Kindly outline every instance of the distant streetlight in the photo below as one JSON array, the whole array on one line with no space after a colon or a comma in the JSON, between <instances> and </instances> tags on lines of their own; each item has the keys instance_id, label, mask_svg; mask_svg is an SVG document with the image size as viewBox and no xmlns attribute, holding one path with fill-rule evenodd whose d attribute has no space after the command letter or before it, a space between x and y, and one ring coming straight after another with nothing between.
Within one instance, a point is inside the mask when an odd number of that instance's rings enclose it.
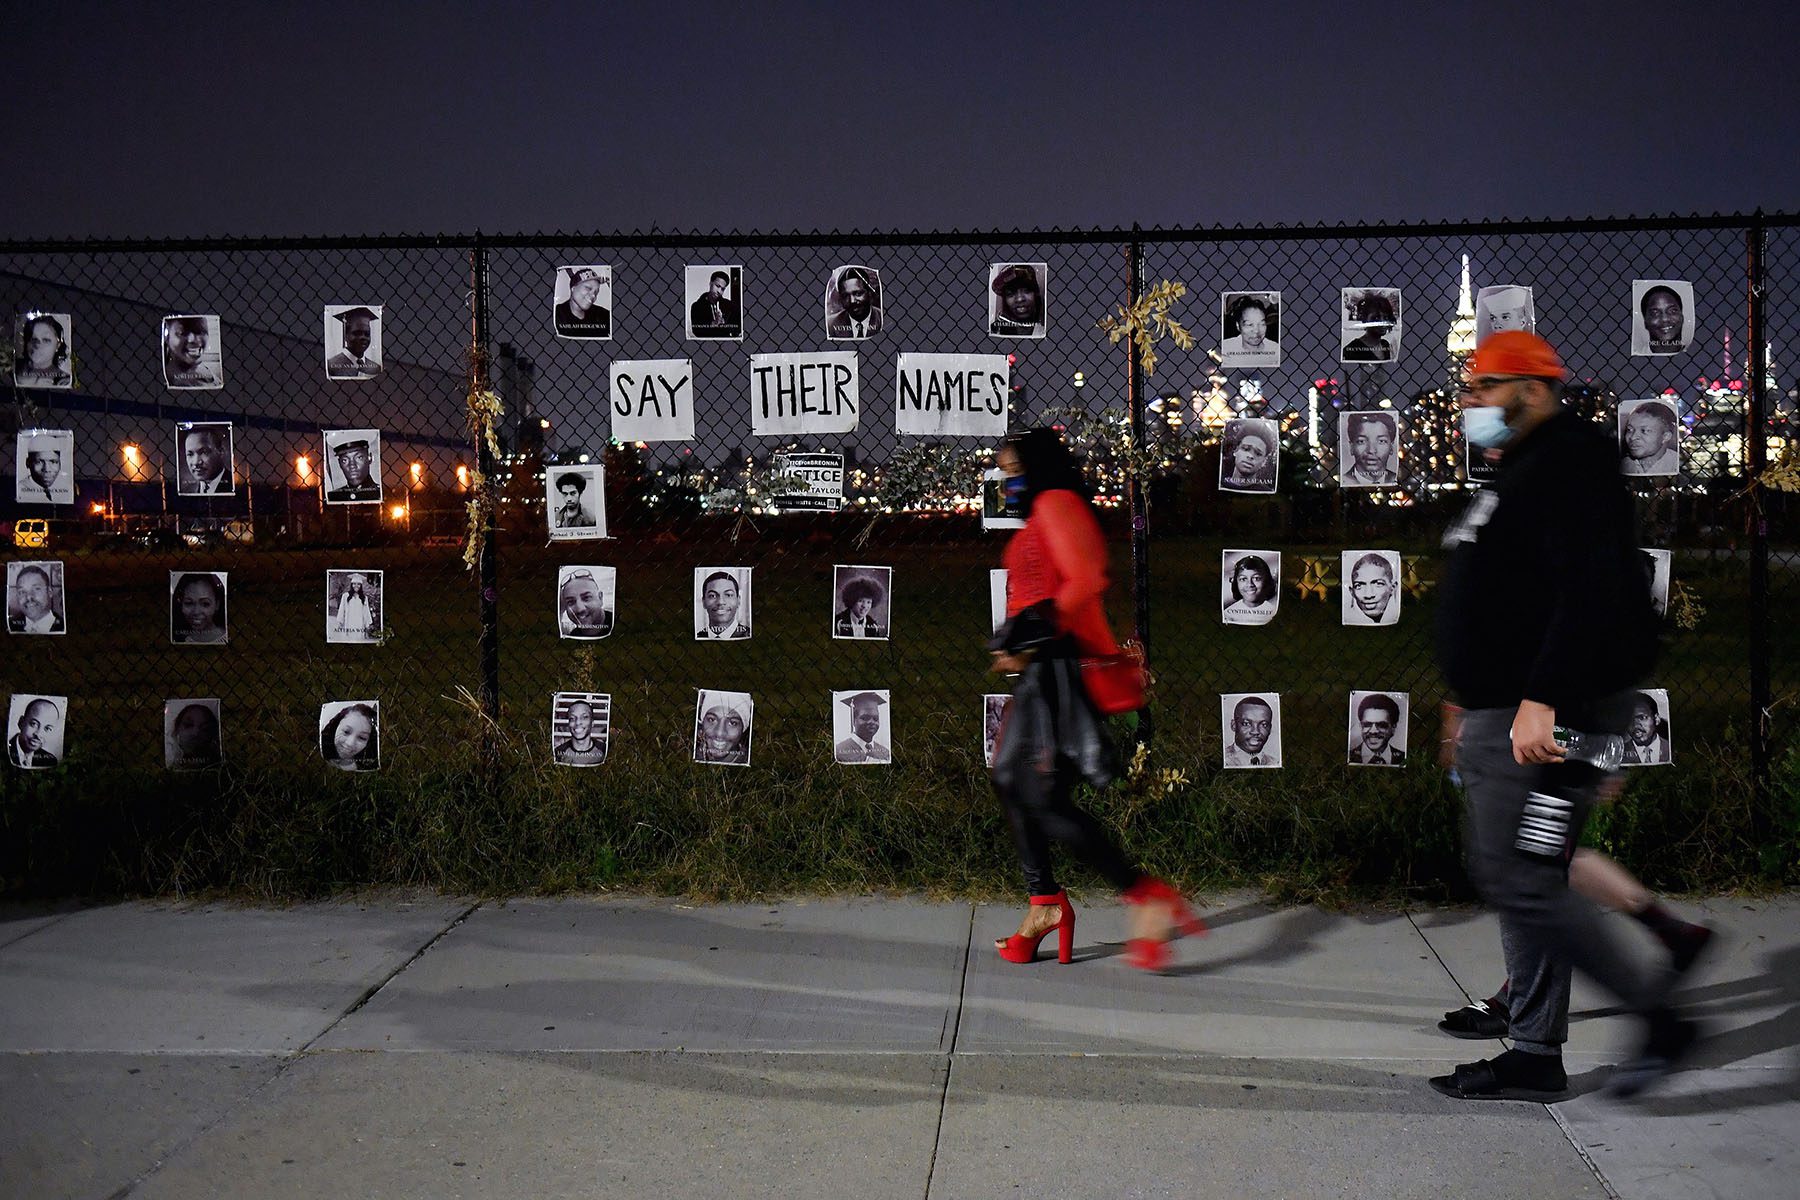
<instances>
[{"instance_id":1,"label":"distant streetlight","mask_svg":"<svg viewBox=\"0 0 1800 1200\"><path fill-rule=\"evenodd\" d=\"M389 511L390 518L396 522L405 520L407 513L407 506L404 504L395 504L390 506Z\"/></svg>"},{"instance_id":2,"label":"distant streetlight","mask_svg":"<svg viewBox=\"0 0 1800 1200\"><path fill-rule=\"evenodd\" d=\"M1072 382L1074 387L1079 389L1085 387L1085 377L1084 372L1078 370L1074 373Z\"/></svg>"},{"instance_id":3,"label":"distant streetlight","mask_svg":"<svg viewBox=\"0 0 1800 1200\"><path fill-rule=\"evenodd\" d=\"M542 418L539 423L540 429L547 430L551 428L551 424L550 420L546 418Z\"/></svg>"},{"instance_id":4,"label":"distant streetlight","mask_svg":"<svg viewBox=\"0 0 1800 1200\"><path fill-rule=\"evenodd\" d=\"M296 476L303 485L309 484L313 473L313 467L310 457L305 454L300 454L295 457L294 463Z\"/></svg>"},{"instance_id":5,"label":"distant streetlight","mask_svg":"<svg viewBox=\"0 0 1800 1200\"><path fill-rule=\"evenodd\" d=\"M127 478L133 481L141 481L147 466L142 450L136 443L127 442L121 445L121 452Z\"/></svg>"},{"instance_id":6,"label":"distant streetlight","mask_svg":"<svg viewBox=\"0 0 1800 1200\"><path fill-rule=\"evenodd\" d=\"M467 464L458 464L455 469L456 478L459 488L466 491L470 484L470 472Z\"/></svg>"},{"instance_id":7,"label":"distant streetlight","mask_svg":"<svg viewBox=\"0 0 1800 1200\"><path fill-rule=\"evenodd\" d=\"M425 469L422 462L415 460L409 466L409 473L412 487L419 488L422 484Z\"/></svg>"}]
</instances>

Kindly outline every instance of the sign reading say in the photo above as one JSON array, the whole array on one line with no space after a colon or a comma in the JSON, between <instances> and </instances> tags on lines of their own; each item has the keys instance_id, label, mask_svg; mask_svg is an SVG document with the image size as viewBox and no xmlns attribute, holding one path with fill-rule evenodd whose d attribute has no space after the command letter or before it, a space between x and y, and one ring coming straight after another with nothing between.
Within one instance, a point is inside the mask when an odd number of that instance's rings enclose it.
<instances>
[{"instance_id":1,"label":"sign reading say","mask_svg":"<svg viewBox=\"0 0 1800 1200\"><path fill-rule=\"evenodd\" d=\"M693 372L689 359L614 361L609 368L609 405L611 413L611 437L628 442L690 441L694 439Z\"/></svg>"}]
</instances>

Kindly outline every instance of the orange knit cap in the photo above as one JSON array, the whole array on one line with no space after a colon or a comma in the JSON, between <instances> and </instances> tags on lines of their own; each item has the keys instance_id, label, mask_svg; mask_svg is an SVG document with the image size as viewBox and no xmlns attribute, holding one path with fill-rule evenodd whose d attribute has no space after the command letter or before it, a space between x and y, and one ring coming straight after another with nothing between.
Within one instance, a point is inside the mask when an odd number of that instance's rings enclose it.
<instances>
[{"instance_id":1,"label":"orange knit cap","mask_svg":"<svg viewBox=\"0 0 1800 1200\"><path fill-rule=\"evenodd\" d=\"M1479 344L1468 363L1467 372L1472 376L1517 376L1539 378L1567 379L1568 373L1553 347L1543 338L1533 333L1517 330L1508 330L1491 334Z\"/></svg>"}]
</instances>

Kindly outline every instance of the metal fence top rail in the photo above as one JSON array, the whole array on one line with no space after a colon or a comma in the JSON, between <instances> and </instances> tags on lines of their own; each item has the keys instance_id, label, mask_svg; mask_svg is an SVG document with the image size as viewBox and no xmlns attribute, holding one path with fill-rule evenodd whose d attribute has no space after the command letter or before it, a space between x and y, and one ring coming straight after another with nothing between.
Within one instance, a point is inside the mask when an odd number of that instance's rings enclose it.
<instances>
[{"instance_id":1,"label":"metal fence top rail","mask_svg":"<svg viewBox=\"0 0 1800 1200\"><path fill-rule=\"evenodd\" d=\"M18 239L0 241L0 254L263 251L290 250L526 248L571 246L631 248L709 247L713 246L820 247L866 244L897 245L969 245L1138 243L1283 241L1535 234L1539 235L1656 230L1671 231L1800 226L1800 212L1747 213L1461 221L1163 228L993 229L933 231L689 232L673 231L514 233L398 234L351 236Z\"/></svg>"}]
</instances>

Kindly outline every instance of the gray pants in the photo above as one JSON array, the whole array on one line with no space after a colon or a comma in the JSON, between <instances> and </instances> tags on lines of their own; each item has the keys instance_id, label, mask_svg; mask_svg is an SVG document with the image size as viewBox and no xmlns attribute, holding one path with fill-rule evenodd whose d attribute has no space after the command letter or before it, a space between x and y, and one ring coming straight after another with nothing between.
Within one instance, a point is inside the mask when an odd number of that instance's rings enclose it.
<instances>
[{"instance_id":1,"label":"gray pants","mask_svg":"<svg viewBox=\"0 0 1800 1200\"><path fill-rule=\"evenodd\" d=\"M1471 710L1464 714L1456 764L1465 788L1465 850L1470 877L1484 900L1497 911L1508 975L1511 1035L1515 1048L1530 1053L1558 1054L1566 1040L1571 968L1581 970L1613 994L1630 1011L1643 1014L1661 1002L1660 980L1637 963L1594 905L1568 889L1568 865L1594 800L1601 773L1585 764L1519 765L1512 758L1510 731L1516 708Z\"/></svg>"}]
</instances>

